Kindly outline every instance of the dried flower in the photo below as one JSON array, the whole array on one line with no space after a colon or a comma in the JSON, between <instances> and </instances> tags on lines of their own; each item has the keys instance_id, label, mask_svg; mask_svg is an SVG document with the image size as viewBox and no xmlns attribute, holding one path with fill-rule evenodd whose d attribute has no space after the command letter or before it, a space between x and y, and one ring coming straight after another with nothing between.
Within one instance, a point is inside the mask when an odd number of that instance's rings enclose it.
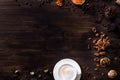
<instances>
[{"instance_id":1,"label":"dried flower","mask_svg":"<svg viewBox=\"0 0 120 80\"><path fill-rule=\"evenodd\" d=\"M100 59L100 65L103 67L107 67L105 66L110 65L111 61L108 57L105 57Z\"/></svg>"}]
</instances>

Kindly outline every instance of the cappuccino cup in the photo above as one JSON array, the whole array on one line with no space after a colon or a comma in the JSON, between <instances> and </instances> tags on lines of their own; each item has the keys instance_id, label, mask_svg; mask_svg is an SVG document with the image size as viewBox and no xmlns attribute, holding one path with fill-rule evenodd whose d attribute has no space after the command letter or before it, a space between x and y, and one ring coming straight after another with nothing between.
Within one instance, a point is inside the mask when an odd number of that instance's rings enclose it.
<instances>
[{"instance_id":1,"label":"cappuccino cup","mask_svg":"<svg viewBox=\"0 0 120 80\"><path fill-rule=\"evenodd\" d=\"M60 60L55 66L53 70L53 75L55 79L56 80L79 80L81 76L81 70L79 66L74 60L70 59L62 59L64 60Z\"/></svg>"}]
</instances>

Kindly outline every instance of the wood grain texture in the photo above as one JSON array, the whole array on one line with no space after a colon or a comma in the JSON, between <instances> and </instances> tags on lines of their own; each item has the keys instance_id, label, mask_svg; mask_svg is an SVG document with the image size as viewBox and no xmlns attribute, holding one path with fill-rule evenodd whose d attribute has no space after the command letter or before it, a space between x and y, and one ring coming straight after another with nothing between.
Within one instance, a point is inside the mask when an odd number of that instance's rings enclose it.
<instances>
[{"instance_id":1,"label":"wood grain texture","mask_svg":"<svg viewBox=\"0 0 120 80\"><path fill-rule=\"evenodd\" d=\"M84 14L81 9L79 14L75 14L66 9L56 7L54 3L52 3L49 5L43 6L42 8L36 7L21 7L13 0L0 0L0 74L0 80L12 80L8 77L13 75L12 74L12 70L17 69L25 70L27 71L37 69L43 67L48 67L52 70L56 62L64 58L71 58L77 61L82 67L84 66L88 66L89 70L88 71L82 70L83 72L82 80L92 80L91 76L95 75L100 79L98 80L104 79L104 80L108 79L106 74L104 78L101 78L100 74L103 72L107 74L107 71L111 68L109 67L104 69L102 68L101 67L99 72L95 72L94 69L95 64L93 61L93 53L92 51L87 49L87 45L88 43L87 39L90 35L89 31L94 24L93 23L93 19L91 16ZM116 56L116 55L120 57L119 52L120 52L119 48L120 47L116 47L114 52L116 53L116 54L112 56ZM112 68L116 66L116 68L120 73L120 67L119 69L120 64L113 66ZM119 46L120 46L120 40L115 38L115 40L117 40ZM91 74L90 79L85 77Z\"/></svg>"}]
</instances>

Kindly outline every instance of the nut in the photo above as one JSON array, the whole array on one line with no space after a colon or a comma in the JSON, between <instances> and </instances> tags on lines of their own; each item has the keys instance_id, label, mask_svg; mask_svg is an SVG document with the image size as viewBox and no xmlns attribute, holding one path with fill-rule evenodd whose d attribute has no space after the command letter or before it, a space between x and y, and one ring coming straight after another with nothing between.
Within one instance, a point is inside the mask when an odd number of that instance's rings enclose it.
<instances>
[{"instance_id":1,"label":"nut","mask_svg":"<svg viewBox=\"0 0 120 80\"><path fill-rule=\"evenodd\" d=\"M106 52L105 51L101 51L100 53L99 51L99 55L106 55Z\"/></svg>"},{"instance_id":2,"label":"nut","mask_svg":"<svg viewBox=\"0 0 120 80\"><path fill-rule=\"evenodd\" d=\"M103 67L107 67L105 66L110 65L111 61L108 57L105 57L100 59L100 65Z\"/></svg>"},{"instance_id":3,"label":"nut","mask_svg":"<svg viewBox=\"0 0 120 80\"><path fill-rule=\"evenodd\" d=\"M116 77L117 75L117 71L115 70L110 70L108 73L108 77L112 79Z\"/></svg>"},{"instance_id":4,"label":"nut","mask_svg":"<svg viewBox=\"0 0 120 80\"><path fill-rule=\"evenodd\" d=\"M94 55L98 57L99 55L99 53L94 53Z\"/></svg>"},{"instance_id":5,"label":"nut","mask_svg":"<svg viewBox=\"0 0 120 80\"><path fill-rule=\"evenodd\" d=\"M93 38L89 37L88 40L91 40Z\"/></svg>"},{"instance_id":6,"label":"nut","mask_svg":"<svg viewBox=\"0 0 120 80\"><path fill-rule=\"evenodd\" d=\"M63 0L57 0L56 3L56 5L60 7L63 6Z\"/></svg>"},{"instance_id":7,"label":"nut","mask_svg":"<svg viewBox=\"0 0 120 80\"><path fill-rule=\"evenodd\" d=\"M97 39L93 40L93 44L94 44L98 41L96 40Z\"/></svg>"}]
</instances>

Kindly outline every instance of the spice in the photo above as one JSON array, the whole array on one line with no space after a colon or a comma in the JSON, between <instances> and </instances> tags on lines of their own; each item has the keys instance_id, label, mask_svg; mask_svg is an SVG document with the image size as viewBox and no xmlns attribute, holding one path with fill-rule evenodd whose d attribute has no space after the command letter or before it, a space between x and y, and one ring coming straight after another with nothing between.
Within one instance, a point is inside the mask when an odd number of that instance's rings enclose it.
<instances>
[{"instance_id":1,"label":"spice","mask_svg":"<svg viewBox=\"0 0 120 80\"><path fill-rule=\"evenodd\" d=\"M46 69L45 68L44 73L46 73L50 70Z\"/></svg>"},{"instance_id":2,"label":"spice","mask_svg":"<svg viewBox=\"0 0 120 80\"><path fill-rule=\"evenodd\" d=\"M107 67L105 66L110 65L111 61L108 57L103 57L105 58L100 59L100 65L103 67Z\"/></svg>"},{"instance_id":3,"label":"spice","mask_svg":"<svg viewBox=\"0 0 120 80\"><path fill-rule=\"evenodd\" d=\"M63 6L63 0L57 0L56 3L56 5L60 7Z\"/></svg>"},{"instance_id":4,"label":"spice","mask_svg":"<svg viewBox=\"0 0 120 80\"><path fill-rule=\"evenodd\" d=\"M96 67L99 67L101 65L97 64L96 63Z\"/></svg>"},{"instance_id":5,"label":"spice","mask_svg":"<svg viewBox=\"0 0 120 80\"><path fill-rule=\"evenodd\" d=\"M98 57L99 55L99 53L94 53L94 55Z\"/></svg>"},{"instance_id":6,"label":"spice","mask_svg":"<svg viewBox=\"0 0 120 80\"><path fill-rule=\"evenodd\" d=\"M99 33L96 33L95 36L98 37L99 35Z\"/></svg>"},{"instance_id":7,"label":"spice","mask_svg":"<svg viewBox=\"0 0 120 80\"><path fill-rule=\"evenodd\" d=\"M108 73L108 77L112 79L116 77L117 75L117 71L115 70L110 70Z\"/></svg>"},{"instance_id":8,"label":"spice","mask_svg":"<svg viewBox=\"0 0 120 80\"><path fill-rule=\"evenodd\" d=\"M106 55L106 52L105 51L101 51L100 53L99 51L99 55Z\"/></svg>"},{"instance_id":9,"label":"spice","mask_svg":"<svg viewBox=\"0 0 120 80\"><path fill-rule=\"evenodd\" d=\"M96 40L97 39L93 40L93 44L94 44L98 41Z\"/></svg>"},{"instance_id":10,"label":"spice","mask_svg":"<svg viewBox=\"0 0 120 80\"><path fill-rule=\"evenodd\" d=\"M95 62L99 62L100 59L97 57L95 57L94 60Z\"/></svg>"},{"instance_id":11,"label":"spice","mask_svg":"<svg viewBox=\"0 0 120 80\"><path fill-rule=\"evenodd\" d=\"M104 50L109 46L112 45L110 43L111 39L108 37L102 38L104 37L101 38L98 40L97 41L95 44L95 48L99 51Z\"/></svg>"}]
</instances>

